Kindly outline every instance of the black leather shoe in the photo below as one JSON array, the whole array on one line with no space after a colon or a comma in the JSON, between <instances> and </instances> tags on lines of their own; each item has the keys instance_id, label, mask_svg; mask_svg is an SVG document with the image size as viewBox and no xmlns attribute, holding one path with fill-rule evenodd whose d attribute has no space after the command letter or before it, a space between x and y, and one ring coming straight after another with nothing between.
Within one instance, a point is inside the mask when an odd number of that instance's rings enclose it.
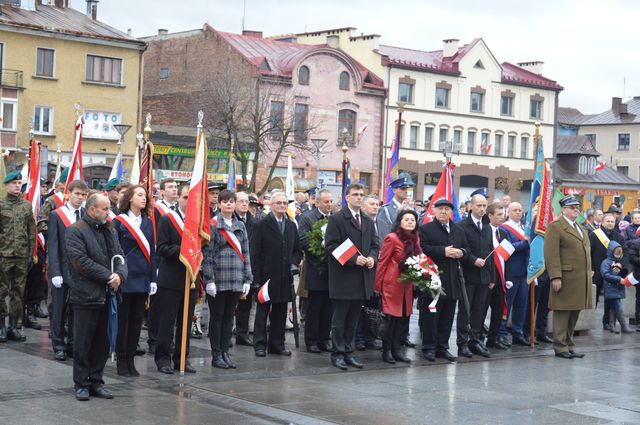
<instances>
[{"instance_id":1,"label":"black leather shoe","mask_svg":"<svg viewBox=\"0 0 640 425\"><path fill-rule=\"evenodd\" d=\"M366 350L366 345L364 343L360 342L361 343L356 343L355 348L358 351L362 351Z\"/></svg>"},{"instance_id":2,"label":"black leather shoe","mask_svg":"<svg viewBox=\"0 0 640 425\"><path fill-rule=\"evenodd\" d=\"M511 347L511 341L510 343L507 337L501 337L499 338L498 338L497 342L501 343L503 345L508 348Z\"/></svg>"},{"instance_id":3,"label":"black leather shoe","mask_svg":"<svg viewBox=\"0 0 640 425\"><path fill-rule=\"evenodd\" d=\"M469 347L470 351L474 354L487 358L491 357L490 352L483 345L479 344L471 344Z\"/></svg>"},{"instance_id":4,"label":"black leather shoe","mask_svg":"<svg viewBox=\"0 0 640 425\"><path fill-rule=\"evenodd\" d=\"M88 401L90 398L90 394L88 389L86 388L79 388L75 390L75 398L79 401Z\"/></svg>"},{"instance_id":5,"label":"black leather shoe","mask_svg":"<svg viewBox=\"0 0 640 425\"><path fill-rule=\"evenodd\" d=\"M396 362L390 350L383 350L382 357L383 361L390 364L395 364Z\"/></svg>"},{"instance_id":6,"label":"black leather shoe","mask_svg":"<svg viewBox=\"0 0 640 425\"><path fill-rule=\"evenodd\" d=\"M381 342L377 340L372 340L374 341L367 342L365 343L365 347L368 349L378 350L382 349L382 344Z\"/></svg>"},{"instance_id":7,"label":"black leather shoe","mask_svg":"<svg viewBox=\"0 0 640 425\"><path fill-rule=\"evenodd\" d=\"M60 361L65 361L67 357L65 352L63 350L59 350L54 352L54 359Z\"/></svg>"},{"instance_id":8,"label":"black leather shoe","mask_svg":"<svg viewBox=\"0 0 640 425\"><path fill-rule=\"evenodd\" d=\"M342 357L332 357L331 360L332 365L340 369L345 371L348 369L347 365Z\"/></svg>"},{"instance_id":9,"label":"black leather shoe","mask_svg":"<svg viewBox=\"0 0 640 425\"><path fill-rule=\"evenodd\" d=\"M17 327L12 327L8 328L7 335L7 339L9 340L13 340L18 342L22 342L26 341L26 337L22 331L22 330L21 326L20 328L16 326Z\"/></svg>"},{"instance_id":10,"label":"black leather shoe","mask_svg":"<svg viewBox=\"0 0 640 425\"><path fill-rule=\"evenodd\" d=\"M512 340L512 344L515 345L526 346L530 346L530 341L527 337L523 336L513 336Z\"/></svg>"},{"instance_id":11,"label":"black leather shoe","mask_svg":"<svg viewBox=\"0 0 640 425\"><path fill-rule=\"evenodd\" d=\"M257 348L259 349L255 349L255 355L258 357L266 357L266 353L265 349L261 348Z\"/></svg>"},{"instance_id":12,"label":"black leather shoe","mask_svg":"<svg viewBox=\"0 0 640 425\"><path fill-rule=\"evenodd\" d=\"M229 365L223 359L221 353L220 355L214 356L212 359L211 365L216 368L225 369L229 369Z\"/></svg>"},{"instance_id":13,"label":"black leather shoe","mask_svg":"<svg viewBox=\"0 0 640 425\"><path fill-rule=\"evenodd\" d=\"M569 352L573 358L583 358L585 356L584 354L573 351L569 351Z\"/></svg>"},{"instance_id":14,"label":"black leather shoe","mask_svg":"<svg viewBox=\"0 0 640 425\"><path fill-rule=\"evenodd\" d=\"M485 345L486 348L496 348L502 350L506 350L508 347L505 345L499 340L487 340L487 342Z\"/></svg>"},{"instance_id":15,"label":"black leather shoe","mask_svg":"<svg viewBox=\"0 0 640 425\"><path fill-rule=\"evenodd\" d=\"M349 354L345 354L344 358L344 362L349 365L350 365L359 369L363 369L364 364L357 360L353 355Z\"/></svg>"},{"instance_id":16,"label":"black leather shoe","mask_svg":"<svg viewBox=\"0 0 640 425\"><path fill-rule=\"evenodd\" d=\"M187 373L191 373L195 374L196 373L196 369L188 362L185 362L185 368L184 372ZM174 365L174 369L175 371L179 371L180 368L179 363L178 365Z\"/></svg>"},{"instance_id":17,"label":"black leather shoe","mask_svg":"<svg viewBox=\"0 0 640 425\"><path fill-rule=\"evenodd\" d=\"M89 390L89 394L94 397L105 399L113 399L113 394L108 390L101 385L100 386L92 388Z\"/></svg>"},{"instance_id":18,"label":"black leather shoe","mask_svg":"<svg viewBox=\"0 0 640 425\"><path fill-rule=\"evenodd\" d=\"M44 312L41 307L40 304L36 304L34 308L34 315L38 318L47 318L48 316L48 314L44 313Z\"/></svg>"},{"instance_id":19,"label":"black leather shoe","mask_svg":"<svg viewBox=\"0 0 640 425\"><path fill-rule=\"evenodd\" d=\"M436 359L436 355L434 351L426 351L424 352L423 353L423 357L427 360L431 362L434 362Z\"/></svg>"},{"instance_id":20,"label":"black leather shoe","mask_svg":"<svg viewBox=\"0 0 640 425\"><path fill-rule=\"evenodd\" d=\"M536 341L542 343L553 343L553 339L548 336L549 335L543 334L542 335L538 335L536 338Z\"/></svg>"},{"instance_id":21,"label":"black leather shoe","mask_svg":"<svg viewBox=\"0 0 640 425\"><path fill-rule=\"evenodd\" d=\"M42 330L42 325L38 322L36 317L32 310L30 309L27 315L25 322L25 327L27 328L31 328L35 330Z\"/></svg>"},{"instance_id":22,"label":"black leather shoe","mask_svg":"<svg viewBox=\"0 0 640 425\"><path fill-rule=\"evenodd\" d=\"M141 345L137 345L135 353L136 356L144 356L142 355L146 354L146 350L143 349L139 346Z\"/></svg>"},{"instance_id":23,"label":"black leather shoe","mask_svg":"<svg viewBox=\"0 0 640 425\"><path fill-rule=\"evenodd\" d=\"M230 358L229 354L227 352L223 352L222 354L222 358L225 363L227 364L230 369L236 369L236 366Z\"/></svg>"},{"instance_id":24,"label":"black leather shoe","mask_svg":"<svg viewBox=\"0 0 640 425\"><path fill-rule=\"evenodd\" d=\"M314 344L312 345L307 345L307 352L317 354L322 352L318 346Z\"/></svg>"},{"instance_id":25,"label":"black leather shoe","mask_svg":"<svg viewBox=\"0 0 640 425\"><path fill-rule=\"evenodd\" d=\"M457 359L457 357L455 356L447 350L442 350L444 351L436 351L435 355L439 358L444 358L449 361L452 362L456 361Z\"/></svg>"},{"instance_id":26,"label":"black leather shoe","mask_svg":"<svg viewBox=\"0 0 640 425\"><path fill-rule=\"evenodd\" d=\"M557 352L559 353L555 353L555 356L560 358L567 359L572 359L575 357L569 352Z\"/></svg>"},{"instance_id":27,"label":"black leather shoe","mask_svg":"<svg viewBox=\"0 0 640 425\"><path fill-rule=\"evenodd\" d=\"M408 338L401 342L401 345L403 345L408 348L415 348L416 346L416 344L412 342L411 342Z\"/></svg>"},{"instance_id":28,"label":"black leather shoe","mask_svg":"<svg viewBox=\"0 0 640 425\"><path fill-rule=\"evenodd\" d=\"M472 352L471 352L467 346L460 346L458 349L458 355L464 357L468 358L472 358L473 356Z\"/></svg>"},{"instance_id":29,"label":"black leather shoe","mask_svg":"<svg viewBox=\"0 0 640 425\"><path fill-rule=\"evenodd\" d=\"M291 356L291 351L290 351L286 349L270 349L267 351L271 354L286 356Z\"/></svg>"},{"instance_id":30,"label":"black leather shoe","mask_svg":"<svg viewBox=\"0 0 640 425\"><path fill-rule=\"evenodd\" d=\"M158 367L158 371L164 374L172 374L174 373L172 368L170 366L166 365L164 366Z\"/></svg>"},{"instance_id":31,"label":"black leather shoe","mask_svg":"<svg viewBox=\"0 0 640 425\"><path fill-rule=\"evenodd\" d=\"M237 345L248 346L254 346L252 338L248 335L240 334L241 335L237 335L235 340Z\"/></svg>"},{"instance_id":32,"label":"black leather shoe","mask_svg":"<svg viewBox=\"0 0 640 425\"><path fill-rule=\"evenodd\" d=\"M392 351L392 355L395 360L401 362L407 363L411 363L411 361L405 354L400 351Z\"/></svg>"}]
</instances>

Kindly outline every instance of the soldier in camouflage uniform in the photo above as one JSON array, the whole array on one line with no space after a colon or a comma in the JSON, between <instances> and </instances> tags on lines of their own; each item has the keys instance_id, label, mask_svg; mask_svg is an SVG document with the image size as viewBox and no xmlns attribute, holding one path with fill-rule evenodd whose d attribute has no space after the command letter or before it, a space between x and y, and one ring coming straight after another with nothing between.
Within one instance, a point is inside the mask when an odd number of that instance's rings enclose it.
<instances>
[{"instance_id":1,"label":"soldier in camouflage uniform","mask_svg":"<svg viewBox=\"0 0 640 425\"><path fill-rule=\"evenodd\" d=\"M18 341L27 340L18 324L23 309L23 297L29 265L32 261L35 241L35 224L30 203L23 198L20 192L22 177L19 171L14 171L6 176L3 181L5 189L7 193L4 199L0 200L0 343L10 339ZM9 318L9 328L5 329L5 318L8 314ZM6 300L9 296L9 308L7 309Z\"/></svg>"}]
</instances>

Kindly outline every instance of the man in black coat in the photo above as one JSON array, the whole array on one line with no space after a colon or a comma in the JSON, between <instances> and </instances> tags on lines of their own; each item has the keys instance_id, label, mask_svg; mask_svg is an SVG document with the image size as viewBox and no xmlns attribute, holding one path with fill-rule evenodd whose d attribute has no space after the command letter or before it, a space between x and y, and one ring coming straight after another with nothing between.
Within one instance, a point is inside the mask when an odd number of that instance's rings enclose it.
<instances>
[{"instance_id":1,"label":"man in black coat","mask_svg":"<svg viewBox=\"0 0 640 425\"><path fill-rule=\"evenodd\" d=\"M235 331L237 345L253 346L253 342L249 332L249 318L255 292L253 288L245 297L241 297L238 302L235 315L236 324ZM253 233L253 228L256 222L255 218L249 211L249 196L244 192L236 192L236 207L235 214L238 219L243 222L247 231L248 238L250 239Z\"/></svg>"},{"instance_id":2,"label":"man in black coat","mask_svg":"<svg viewBox=\"0 0 640 425\"><path fill-rule=\"evenodd\" d=\"M332 310L329 295L327 263L310 252L307 234L318 221L328 219L331 211L333 202L331 192L326 189L322 189L317 192L316 199L316 208L303 213L299 221L298 232L302 248L305 253L305 288L308 292L308 301L305 319L305 341L308 352L317 353L328 351L331 325L331 318Z\"/></svg>"},{"instance_id":3,"label":"man in black coat","mask_svg":"<svg viewBox=\"0 0 640 425\"><path fill-rule=\"evenodd\" d=\"M288 303L294 300L292 288L294 274L298 273L298 266L302 257L296 226L287 216L288 198L283 192L276 192L271 198L271 211L266 217L255 224L250 241L250 249L251 265L254 278L254 286L260 287L268 280L268 289L269 301L257 304L254 326L254 348L256 356L265 357L267 351L272 354L290 356L292 352L285 348L285 331ZM269 333L267 337L267 320L271 308Z\"/></svg>"},{"instance_id":4,"label":"man in black coat","mask_svg":"<svg viewBox=\"0 0 640 425\"><path fill-rule=\"evenodd\" d=\"M481 194L474 194L471 199L471 211L467 218L459 223L465 234L468 250L468 255L462 265L470 311L468 316L465 308L459 309L457 319L457 336L458 354L467 357L472 357L472 353L486 357L490 357L490 353L484 345L482 332L486 310L486 306L489 293L489 285L495 283L495 277L493 273L493 259L491 255L493 244L491 229L485 213L487 206L487 198Z\"/></svg>"},{"instance_id":5,"label":"man in black coat","mask_svg":"<svg viewBox=\"0 0 640 425\"><path fill-rule=\"evenodd\" d=\"M109 199L101 194L95 194L86 201L86 215L67 229L66 235L67 253L71 273L69 298L74 310L74 324L73 375L76 399L83 401L89 400L90 395L100 398L110 399L114 396L104 388L103 373L109 351L109 344L107 330L110 303L107 302L107 289L116 292L127 276L127 267L124 261L116 261L115 270L111 272L111 261L114 256L123 257L123 252L112 224L107 221L110 205Z\"/></svg>"},{"instance_id":6,"label":"man in black coat","mask_svg":"<svg viewBox=\"0 0 640 425\"><path fill-rule=\"evenodd\" d=\"M420 315L423 345L422 347L423 355L428 361L435 361L435 357L441 357L453 362L456 358L449 350L448 342L451 332L457 302L462 296L463 285L460 261L465 261L468 256L464 231L452 221L453 204L445 198L441 198L435 201L435 220L420 226L420 240L422 251L434 261L439 268L442 285L445 295L441 294L437 303L435 312L430 312L427 307L432 300L429 296L423 296L420 302Z\"/></svg>"},{"instance_id":7,"label":"man in black coat","mask_svg":"<svg viewBox=\"0 0 640 425\"><path fill-rule=\"evenodd\" d=\"M379 253L379 245L373 222L366 214L361 214L361 210L364 193L363 186L359 184L350 184L346 190L346 198L347 206L330 217L325 236L325 245L329 274L329 294L333 304L333 311L331 325L331 334L334 350L331 357L332 364L342 370L346 370L348 364L360 369L364 365L353 356L355 341L355 333L363 302L373 295L374 270ZM342 266L332 254L348 238L358 250Z\"/></svg>"},{"instance_id":8,"label":"man in black coat","mask_svg":"<svg viewBox=\"0 0 640 425\"><path fill-rule=\"evenodd\" d=\"M184 289L186 274L186 268L179 258L189 189L188 184L181 187L176 211L172 210L162 217L157 225L156 240L156 253L158 260L158 275L157 284L158 288L150 313L157 321L157 346L154 354L156 366L161 373L172 374L174 370L179 370L181 354L181 346L184 311ZM186 350L186 358L188 358L190 341L190 331L197 294L197 287L190 290L189 299ZM185 372L192 373L197 372L187 360L185 364ZM172 339L175 347L172 353ZM170 366L173 359L173 368Z\"/></svg>"}]
</instances>

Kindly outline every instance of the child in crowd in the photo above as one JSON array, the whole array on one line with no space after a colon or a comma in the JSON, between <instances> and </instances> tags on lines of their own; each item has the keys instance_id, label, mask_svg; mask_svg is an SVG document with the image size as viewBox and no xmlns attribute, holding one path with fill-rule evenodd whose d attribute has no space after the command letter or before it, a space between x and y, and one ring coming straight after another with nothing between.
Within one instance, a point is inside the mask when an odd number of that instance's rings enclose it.
<instances>
[{"instance_id":1,"label":"child in crowd","mask_svg":"<svg viewBox=\"0 0 640 425\"><path fill-rule=\"evenodd\" d=\"M620 333L615 324L616 319L620 323L622 333L633 333L623 316L623 300L625 297L625 287L622 281L623 277L627 275L628 271L622 265L623 250L619 243L610 240L607 250L607 258L601 262L600 271L604 281L604 295L606 300L610 300L611 306L609 320L612 332L616 333Z\"/></svg>"}]
</instances>

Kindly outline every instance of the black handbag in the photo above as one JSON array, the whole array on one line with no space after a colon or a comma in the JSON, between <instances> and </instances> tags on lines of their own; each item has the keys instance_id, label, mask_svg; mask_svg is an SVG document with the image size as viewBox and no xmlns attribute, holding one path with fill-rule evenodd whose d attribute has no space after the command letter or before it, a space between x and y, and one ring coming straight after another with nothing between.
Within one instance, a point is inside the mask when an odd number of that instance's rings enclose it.
<instances>
[{"instance_id":1,"label":"black handbag","mask_svg":"<svg viewBox=\"0 0 640 425\"><path fill-rule=\"evenodd\" d=\"M363 307L364 317L365 322L364 325L364 329L366 329L367 334L379 339L383 339L387 331L389 323L389 318L382 312L381 305L381 298L375 294L367 305Z\"/></svg>"}]
</instances>

